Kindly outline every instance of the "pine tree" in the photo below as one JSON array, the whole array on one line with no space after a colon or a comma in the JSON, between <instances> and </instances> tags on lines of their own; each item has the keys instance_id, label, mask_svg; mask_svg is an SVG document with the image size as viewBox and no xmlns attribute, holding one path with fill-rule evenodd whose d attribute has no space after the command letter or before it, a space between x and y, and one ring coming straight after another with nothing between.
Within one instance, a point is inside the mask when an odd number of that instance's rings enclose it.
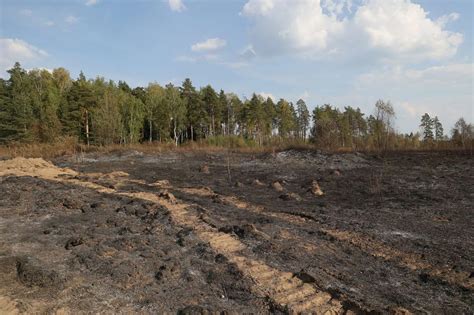
<instances>
[{"instance_id":1,"label":"pine tree","mask_svg":"<svg viewBox=\"0 0 474 315\"><path fill-rule=\"evenodd\" d=\"M26 70L22 69L20 64L16 62L13 68L7 71L10 76L9 80L5 82L3 91L5 103L5 107L2 111L0 126L0 132L2 135L4 141L30 141L34 140L32 129L34 122L34 115L31 97L31 83Z\"/></svg>"},{"instance_id":2,"label":"pine tree","mask_svg":"<svg viewBox=\"0 0 474 315\"><path fill-rule=\"evenodd\" d=\"M280 99L276 106L277 108L278 126L278 130L280 137L285 138L289 137L294 129L296 123L294 119L295 117L294 109L292 107L286 100Z\"/></svg>"},{"instance_id":3,"label":"pine tree","mask_svg":"<svg viewBox=\"0 0 474 315\"><path fill-rule=\"evenodd\" d=\"M307 135L307 131L309 126L310 115L308 109L304 100L300 99L299 99L296 104L297 105L296 109L297 115L297 123L298 135L301 139L305 140Z\"/></svg>"},{"instance_id":4,"label":"pine tree","mask_svg":"<svg viewBox=\"0 0 474 315\"><path fill-rule=\"evenodd\" d=\"M186 78L182 84L181 89L180 87L181 94L186 106L186 117L187 127L189 134L189 140L195 140L202 136L202 130L207 124L207 114L204 107L203 103L198 93L189 78Z\"/></svg>"},{"instance_id":5,"label":"pine tree","mask_svg":"<svg viewBox=\"0 0 474 315\"><path fill-rule=\"evenodd\" d=\"M433 121L427 112L422 117L420 126L422 129L423 134L424 138L424 141L428 142L429 141L433 140L434 137L433 132Z\"/></svg>"},{"instance_id":6,"label":"pine tree","mask_svg":"<svg viewBox=\"0 0 474 315\"><path fill-rule=\"evenodd\" d=\"M275 130L277 115L276 106L273 101L270 97L267 97L267 99L264 103L263 106L265 123L264 121L264 134L268 137L272 135L274 128Z\"/></svg>"},{"instance_id":7,"label":"pine tree","mask_svg":"<svg viewBox=\"0 0 474 315\"><path fill-rule=\"evenodd\" d=\"M216 134L216 124L219 120L221 111L220 107L220 103L217 95L214 89L209 85L201 89L201 99L204 104L204 108L206 109L207 117L209 127L206 134L213 136Z\"/></svg>"},{"instance_id":8,"label":"pine tree","mask_svg":"<svg viewBox=\"0 0 474 315\"><path fill-rule=\"evenodd\" d=\"M442 125L437 116L435 116L433 120L433 125L434 129L435 137L437 141L443 140L444 134L443 126Z\"/></svg>"},{"instance_id":9,"label":"pine tree","mask_svg":"<svg viewBox=\"0 0 474 315\"><path fill-rule=\"evenodd\" d=\"M67 108L63 108L63 114L61 118L61 122L66 133L70 135L75 135L83 139L88 146L91 142L90 127L91 117L90 115L95 106L97 101L94 95L91 84L86 79L83 73L81 72L78 79L74 81L67 97Z\"/></svg>"}]
</instances>

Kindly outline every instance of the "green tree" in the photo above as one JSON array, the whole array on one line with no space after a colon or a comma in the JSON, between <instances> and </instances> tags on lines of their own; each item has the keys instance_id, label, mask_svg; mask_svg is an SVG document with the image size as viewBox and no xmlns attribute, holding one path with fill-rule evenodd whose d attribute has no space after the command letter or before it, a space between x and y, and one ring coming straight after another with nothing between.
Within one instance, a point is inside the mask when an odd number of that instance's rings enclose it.
<instances>
[{"instance_id":1,"label":"green tree","mask_svg":"<svg viewBox=\"0 0 474 315\"><path fill-rule=\"evenodd\" d=\"M380 149L388 149L390 136L393 132L393 122L395 118L395 112L392 105L390 101L386 102L382 100L378 100L375 105L375 112L370 123L370 132L372 137L374 138L376 147Z\"/></svg>"},{"instance_id":2,"label":"green tree","mask_svg":"<svg viewBox=\"0 0 474 315\"><path fill-rule=\"evenodd\" d=\"M264 135L268 137L272 136L273 131L276 127L277 119L277 111L276 106L272 99L268 96L266 100L263 104L264 121L263 128Z\"/></svg>"},{"instance_id":3,"label":"green tree","mask_svg":"<svg viewBox=\"0 0 474 315\"><path fill-rule=\"evenodd\" d=\"M443 140L444 136L444 130L442 125L437 116L436 115L433 119L433 125L435 137L437 141Z\"/></svg>"},{"instance_id":4,"label":"green tree","mask_svg":"<svg viewBox=\"0 0 474 315\"><path fill-rule=\"evenodd\" d=\"M148 137L150 144L153 140L154 128L157 124L158 111L162 104L164 99L164 90L159 84L155 83L150 83L146 89L146 93L144 107L144 117L146 121Z\"/></svg>"},{"instance_id":5,"label":"green tree","mask_svg":"<svg viewBox=\"0 0 474 315\"><path fill-rule=\"evenodd\" d=\"M170 118L172 124L173 136L176 147L177 147L179 138L186 126L186 106L185 102L181 97L179 90L171 84L167 84L165 92L165 102L167 106L169 112Z\"/></svg>"},{"instance_id":6,"label":"green tree","mask_svg":"<svg viewBox=\"0 0 474 315\"><path fill-rule=\"evenodd\" d=\"M0 132L2 135L3 141L30 141L34 140L32 129L34 122L34 116L31 95L31 83L27 73L17 61L13 68L7 71L11 77L3 84L4 91L2 92L5 102L5 106L2 110L0 125Z\"/></svg>"},{"instance_id":7,"label":"green tree","mask_svg":"<svg viewBox=\"0 0 474 315\"><path fill-rule=\"evenodd\" d=\"M313 112L313 116L312 141L322 147L333 147L338 146L341 138L340 135L339 121L340 119L340 112L329 104L326 104L322 106L316 106Z\"/></svg>"},{"instance_id":8,"label":"green tree","mask_svg":"<svg viewBox=\"0 0 474 315\"><path fill-rule=\"evenodd\" d=\"M199 93L198 93L193 85L191 80L188 78L184 80L180 89L182 97L185 103L186 107L186 122L190 140L195 140L199 137L203 137L203 130L208 123L208 118L207 113L205 109L204 104L200 97Z\"/></svg>"},{"instance_id":9,"label":"green tree","mask_svg":"<svg viewBox=\"0 0 474 315\"><path fill-rule=\"evenodd\" d=\"M56 85L52 74L45 70L39 70L35 69L30 71L28 74L31 85L31 99L35 121L33 127L34 138L42 142L51 142L59 136L61 132L61 124L57 114L59 110L61 99L60 90Z\"/></svg>"},{"instance_id":10,"label":"green tree","mask_svg":"<svg viewBox=\"0 0 474 315\"><path fill-rule=\"evenodd\" d=\"M433 128L433 121L427 112L422 117L420 126L422 129L424 140L426 142L432 141L434 139Z\"/></svg>"},{"instance_id":11,"label":"green tree","mask_svg":"<svg viewBox=\"0 0 474 315\"><path fill-rule=\"evenodd\" d=\"M466 122L464 118L461 117L455 124L453 129L452 130L452 141L463 148L467 148L470 142L472 146L472 142L474 138L474 132L473 125Z\"/></svg>"},{"instance_id":12,"label":"green tree","mask_svg":"<svg viewBox=\"0 0 474 315\"><path fill-rule=\"evenodd\" d=\"M112 82L107 82L102 78L98 78L92 82L97 99L97 103L93 110L91 117L91 126L93 127L94 143L102 145L109 145L115 143L121 143L124 137L124 130L122 122L121 108L119 102L119 91L116 85Z\"/></svg>"},{"instance_id":13,"label":"green tree","mask_svg":"<svg viewBox=\"0 0 474 315\"><path fill-rule=\"evenodd\" d=\"M234 135L239 122L238 116L242 107L242 103L238 96L230 92L226 97L227 101L226 100L226 105L224 111L224 118L225 130L227 135Z\"/></svg>"},{"instance_id":14,"label":"green tree","mask_svg":"<svg viewBox=\"0 0 474 315\"><path fill-rule=\"evenodd\" d=\"M276 106L277 108L277 117L278 130L280 137L284 138L288 138L291 134L294 129L296 124L295 119L295 115L294 110L290 104L284 99L280 99Z\"/></svg>"},{"instance_id":15,"label":"green tree","mask_svg":"<svg viewBox=\"0 0 474 315\"><path fill-rule=\"evenodd\" d=\"M70 135L76 135L84 140L88 146L90 143L90 133L91 111L96 106L97 100L93 92L91 83L87 81L83 73L81 72L78 79L74 81L70 90L67 96L67 108L63 108L63 111L61 119L62 124L66 133Z\"/></svg>"},{"instance_id":16,"label":"green tree","mask_svg":"<svg viewBox=\"0 0 474 315\"><path fill-rule=\"evenodd\" d=\"M204 104L207 114L209 118L209 123L208 134L212 136L216 134L217 124L221 119L222 111L218 97L214 89L209 85L207 86L201 89L201 98Z\"/></svg>"},{"instance_id":17,"label":"green tree","mask_svg":"<svg viewBox=\"0 0 474 315\"><path fill-rule=\"evenodd\" d=\"M309 127L310 115L309 111L304 100L300 99L299 99L296 104L296 109L297 117L296 121L297 125L297 131L298 137L304 140L306 139L307 135L307 131Z\"/></svg>"}]
</instances>

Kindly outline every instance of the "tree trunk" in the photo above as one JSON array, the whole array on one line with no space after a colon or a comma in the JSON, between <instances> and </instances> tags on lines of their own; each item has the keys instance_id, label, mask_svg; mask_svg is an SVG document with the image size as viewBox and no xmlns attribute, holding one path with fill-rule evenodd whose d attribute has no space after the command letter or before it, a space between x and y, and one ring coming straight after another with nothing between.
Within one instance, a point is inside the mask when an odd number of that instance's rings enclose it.
<instances>
[{"instance_id":1,"label":"tree trunk","mask_svg":"<svg viewBox=\"0 0 474 315\"><path fill-rule=\"evenodd\" d=\"M173 119L174 124L173 125L173 130L175 141L175 145L177 148L178 142L178 138L176 132L176 121L177 120Z\"/></svg>"},{"instance_id":2,"label":"tree trunk","mask_svg":"<svg viewBox=\"0 0 474 315\"><path fill-rule=\"evenodd\" d=\"M90 143L89 138L89 124L88 120L89 120L88 114L88 110L86 108L85 113L85 127L86 139L86 143L88 147Z\"/></svg>"},{"instance_id":3,"label":"tree trunk","mask_svg":"<svg viewBox=\"0 0 474 315\"><path fill-rule=\"evenodd\" d=\"M149 124L149 143L153 142L152 141L152 122L150 119Z\"/></svg>"},{"instance_id":4,"label":"tree trunk","mask_svg":"<svg viewBox=\"0 0 474 315\"><path fill-rule=\"evenodd\" d=\"M194 141L194 134L193 127L191 124L191 141Z\"/></svg>"},{"instance_id":5,"label":"tree trunk","mask_svg":"<svg viewBox=\"0 0 474 315\"><path fill-rule=\"evenodd\" d=\"M215 118L213 114L212 117L212 131L211 135L214 136L215 134Z\"/></svg>"}]
</instances>

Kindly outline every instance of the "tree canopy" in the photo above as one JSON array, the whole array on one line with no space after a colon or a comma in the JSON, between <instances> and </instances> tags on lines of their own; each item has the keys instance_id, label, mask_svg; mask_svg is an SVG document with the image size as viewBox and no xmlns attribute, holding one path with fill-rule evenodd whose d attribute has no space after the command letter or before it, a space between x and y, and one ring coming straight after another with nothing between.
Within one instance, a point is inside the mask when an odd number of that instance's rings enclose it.
<instances>
[{"instance_id":1,"label":"tree canopy","mask_svg":"<svg viewBox=\"0 0 474 315\"><path fill-rule=\"evenodd\" d=\"M77 79L72 79L66 69L58 68L50 72L46 70L24 70L18 62L8 71L9 79L0 79L0 143L23 142L52 142L59 137L74 137L88 145L128 144L143 142L172 142L176 145L190 141L199 141L216 137L238 137L259 145L270 144L274 141L311 142L321 147L328 148L346 147L355 149L362 148L373 148L386 149L401 146L420 146L419 134L401 135L396 133L394 126L395 110L389 101L380 100L376 102L373 113L367 117L359 108L345 106L342 110L329 104L318 105L310 112L305 101L300 98L295 104L282 98L276 103L270 98L266 99L255 93L249 98L240 99L236 94L214 89L210 84L197 89L188 77L178 87L170 84L163 86L154 82L145 87L132 88L124 81L112 82L100 77L89 79L81 72ZM433 119L427 112L421 119L421 129L424 142L430 143L447 141L442 124L436 115ZM460 118L451 133L451 142L464 147L473 140L473 126Z\"/></svg>"}]
</instances>

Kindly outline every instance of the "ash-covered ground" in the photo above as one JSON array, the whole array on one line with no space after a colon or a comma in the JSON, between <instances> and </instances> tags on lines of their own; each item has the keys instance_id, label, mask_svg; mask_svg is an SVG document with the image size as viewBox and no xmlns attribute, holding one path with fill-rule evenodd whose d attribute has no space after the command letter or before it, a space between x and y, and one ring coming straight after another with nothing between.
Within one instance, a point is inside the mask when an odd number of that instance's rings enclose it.
<instances>
[{"instance_id":1,"label":"ash-covered ground","mask_svg":"<svg viewBox=\"0 0 474 315\"><path fill-rule=\"evenodd\" d=\"M133 151L65 157L50 162L39 159L0 160L0 313L168 313L201 314L243 313L398 314L421 313L469 314L473 312L474 262L474 158L460 153L398 153L381 157L362 154L326 154L315 151L288 150L271 154L180 152L170 152L154 155Z\"/></svg>"}]
</instances>

